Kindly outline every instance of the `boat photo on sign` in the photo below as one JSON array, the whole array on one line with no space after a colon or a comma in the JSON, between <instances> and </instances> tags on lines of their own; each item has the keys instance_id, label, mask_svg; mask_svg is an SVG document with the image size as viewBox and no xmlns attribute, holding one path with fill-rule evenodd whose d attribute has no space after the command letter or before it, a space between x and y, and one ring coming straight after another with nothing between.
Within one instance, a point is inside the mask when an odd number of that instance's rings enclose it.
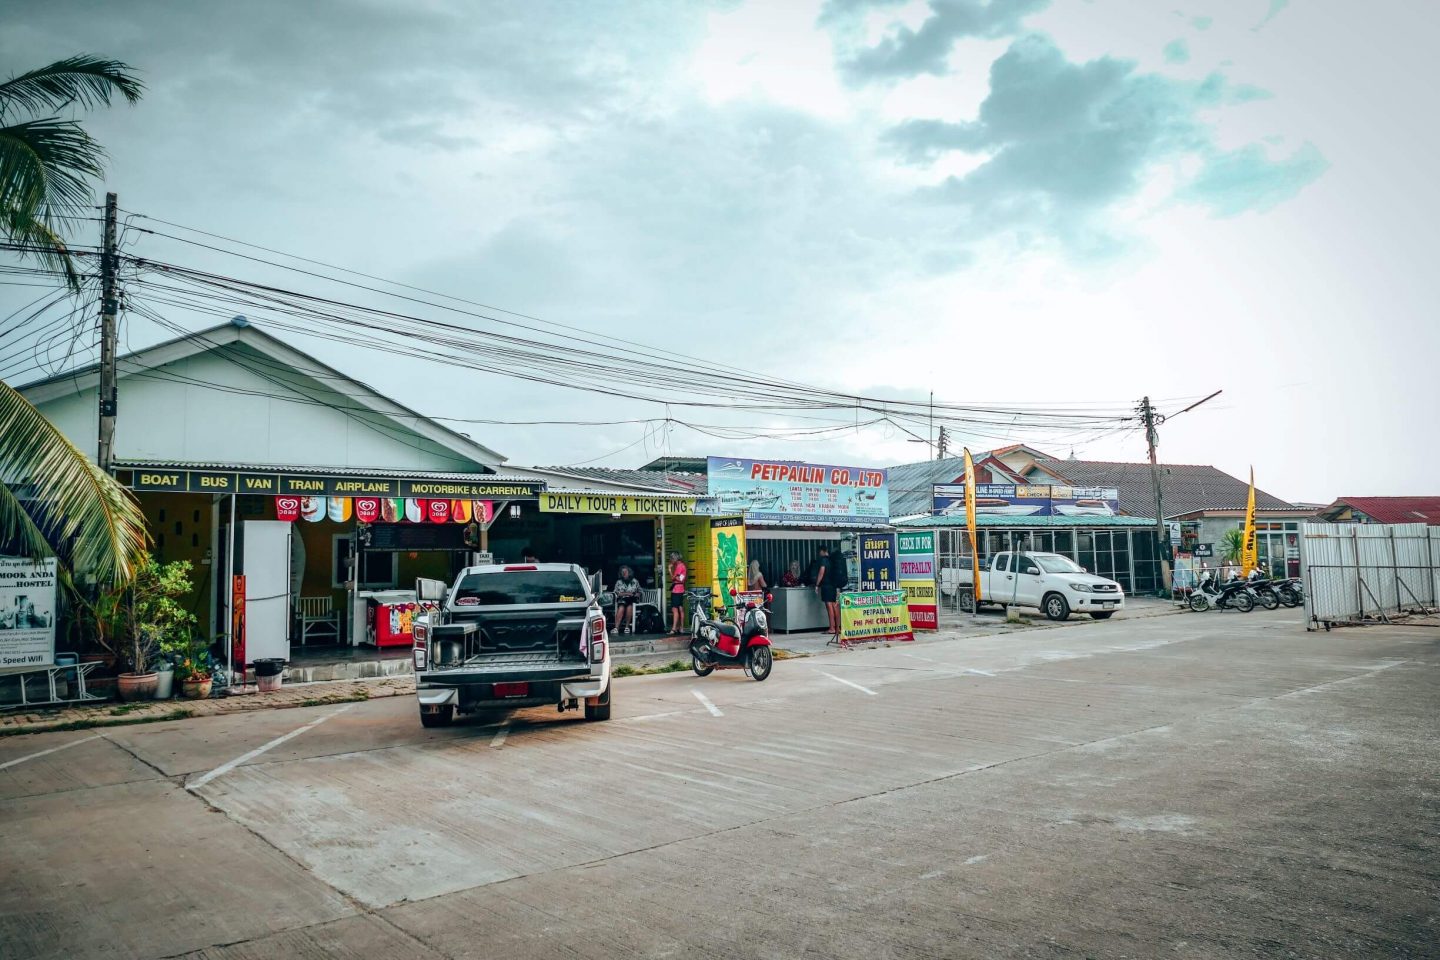
<instances>
[{"instance_id":1,"label":"boat photo on sign","mask_svg":"<svg viewBox=\"0 0 1440 960\"><path fill-rule=\"evenodd\" d=\"M793 462L710 457L707 463L709 496L717 499L722 510L744 513L748 520L800 523L829 522L842 519L869 520L881 525L889 519L888 471L878 468L822 465Z\"/></svg>"}]
</instances>

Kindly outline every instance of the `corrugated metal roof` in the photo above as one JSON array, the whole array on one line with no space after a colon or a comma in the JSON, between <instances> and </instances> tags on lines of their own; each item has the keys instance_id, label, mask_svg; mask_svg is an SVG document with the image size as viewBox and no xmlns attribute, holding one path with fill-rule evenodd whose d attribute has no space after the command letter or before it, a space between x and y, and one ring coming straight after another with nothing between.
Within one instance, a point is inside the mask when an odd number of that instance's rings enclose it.
<instances>
[{"instance_id":1,"label":"corrugated metal roof","mask_svg":"<svg viewBox=\"0 0 1440 960\"><path fill-rule=\"evenodd\" d=\"M444 472L420 470L401 470L389 468L345 467L325 465L271 464L161 460L144 460L131 459L115 462L115 469L132 470L169 469L207 471L240 471L260 473L315 474L322 475L436 479L441 480L471 480L482 479L487 482L535 483L537 478L502 474Z\"/></svg>"},{"instance_id":2,"label":"corrugated metal roof","mask_svg":"<svg viewBox=\"0 0 1440 960\"><path fill-rule=\"evenodd\" d=\"M1205 509L1245 509L1249 488L1248 482L1231 476L1210 465L1159 464L1164 512L1168 518ZM1069 460L1042 460L1036 466L1055 474L1072 486L1116 488L1121 510L1130 515L1146 515L1154 513L1154 492L1148 463L1133 463ZM1292 504L1257 489L1256 508L1290 509Z\"/></svg>"},{"instance_id":3,"label":"corrugated metal roof","mask_svg":"<svg viewBox=\"0 0 1440 960\"><path fill-rule=\"evenodd\" d=\"M659 492L677 493L690 496L705 496L708 491L706 474L671 471L657 471L640 469L589 467L537 466L536 471L573 477L582 482L586 480L593 482L632 486ZM562 484L552 483L551 488L560 488Z\"/></svg>"},{"instance_id":4,"label":"corrugated metal roof","mask_svg":"<svg viewBox=\"0 0 1440 960\"><path fill-rule=\"evenodd\" d=\"M1053 528L1060 527L1102 529L1122 527L1137 527L1154 526L1154 518L1126 516L1101 517L1097 516L1068 516L1060 515L1048 516L1016 517L980 514L976 518L976 527L995 528ZM945 528L966 526L966 519L962 514L943 516L913 516L893 521L894 525L900 527Z\"/></svg>"},{"instance_id":5,"label":"corrugated metal roof","mask_svg":"<svg viewBox=\"0 0 1440 960\"><path fill-rule=\"evenodd\" d=\"M951 457L942 459L892 466L888 468L888 490L891 515L897 517L931 512L933 504L933 485L940 483L950 483L964 476L964 457ZM977 463L991 454L984 452L972 454L972 459Z\"/></svg>"},{"instance_id":6,"label":"corrugated metal roof","mask_svg":"<svg viewBox=\"0 0 1440 960\"><path fill-rule=\"evenodd\" d=\"M1321 512L1326 515L1332 515L1339 507L1347 506L1364 514L1375 522L1385 524L1410 523L1424 523L1440 527L1440 496L1385 496L1381 497L1342 497Z\"/></svg>"}]
</instances>

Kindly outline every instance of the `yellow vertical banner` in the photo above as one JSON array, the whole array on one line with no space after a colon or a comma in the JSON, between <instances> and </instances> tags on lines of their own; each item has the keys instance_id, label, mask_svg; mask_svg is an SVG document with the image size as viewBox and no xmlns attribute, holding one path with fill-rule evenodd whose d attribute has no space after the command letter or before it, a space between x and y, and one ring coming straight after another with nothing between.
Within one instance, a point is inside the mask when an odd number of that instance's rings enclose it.
<instances>
[{"instance_id":1,"label":"yellow vertical banner","mask_svg":"<svg viewBox=\"0 0 1440 960\"><path fill-rule=\"evenodd\" d=\"M1250 483L1246 509L1242 549L1241 553L1242 577L1246 576L1258 566L1255 519L1255 496L1254 473L1252 465L1250 473Z\"/></svg>"},{"instance_id":2,"label":"yellow vertical banner","mask_svg":"<svg viewBox=\"0 0 1440 960\"><path fill-rule=\"evenodd\" d=\"M974 609L978 611L978 606L981 599L981 583L977 541L976 518L976 488L974 468L971 454L967 447L963 451L965 479L965 506L967 527L972 556L973 591Z\"/></svg>"},{"instance_id":3,"label":"yellow vertical banner","mask_svg":"<svg viewBox=\"0 0 1440 960\"><path fill-rule=\"evenodd\" d=\"M747 588L747 562L743 517L730 518L711 518L710 523L711 553L713 568L713 577L711 584L716 597L722 600L727 609L733 606L729 591L744 592Z\"/></svg>"}]
</instances>

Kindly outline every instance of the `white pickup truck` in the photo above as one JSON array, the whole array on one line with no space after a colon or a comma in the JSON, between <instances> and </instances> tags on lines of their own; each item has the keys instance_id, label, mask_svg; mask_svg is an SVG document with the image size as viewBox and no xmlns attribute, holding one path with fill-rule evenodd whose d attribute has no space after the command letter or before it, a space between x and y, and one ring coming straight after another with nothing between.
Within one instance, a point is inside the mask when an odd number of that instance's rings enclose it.
<instances>
[{"instance_id":1,"label":"white pickup truck","mask_svg":"<svg viewBox=\"0 0 1440 960\"><path fill-rule=\"evenodd\" d=\"M1002 552L995 555L981 573L980 605L991 604L1039 608L1051 620L1066 620L1072 612L1085 613L1098 620L1105 619L1124 607L1124 592L1118 583L1089 573L1069 558L1055 553L1019 553ZM963 569L958 580L960 607L967 612L973 609L974 601L973 577L969 569Z\"/></svg>"}]
</instances>

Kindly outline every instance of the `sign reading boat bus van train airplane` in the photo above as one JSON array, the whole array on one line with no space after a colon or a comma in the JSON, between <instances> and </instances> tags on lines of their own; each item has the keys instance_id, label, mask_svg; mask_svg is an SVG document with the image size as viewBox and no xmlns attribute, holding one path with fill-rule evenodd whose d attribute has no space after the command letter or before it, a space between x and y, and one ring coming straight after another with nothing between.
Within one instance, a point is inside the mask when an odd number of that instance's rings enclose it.
<instances>
[{"instance_id":1,"label":"sign reading boat bus van train airplane","mask_svg":"<svg viewBox=\"0 0 1440 960\"><path fill-rule=\"evenodd\" d=\"M708 492L725 512L744 513L748 519L761 522L820 523L838 520L857 520L887 523L889 514L887 470L878 468L822 465L793 462L710 457L708 461Z\"/></svg>"},{"instance_id":2,"label":"sign reading boat bus van train airplane","mask_svg":"<svg viewBox=\"0 0 1440 960\"><path fill-rule=\"evenodd\" d=\"M1119 515L1118 492L1115 488L1092 488L1046 485L976 484L976 515L993 515L1019 518L1035 516L1085 516L1106 517ZM933 488L933 513L938 516L965 515L964 488L962 484L936 484Z\"/></svg>"}]
</instances>

